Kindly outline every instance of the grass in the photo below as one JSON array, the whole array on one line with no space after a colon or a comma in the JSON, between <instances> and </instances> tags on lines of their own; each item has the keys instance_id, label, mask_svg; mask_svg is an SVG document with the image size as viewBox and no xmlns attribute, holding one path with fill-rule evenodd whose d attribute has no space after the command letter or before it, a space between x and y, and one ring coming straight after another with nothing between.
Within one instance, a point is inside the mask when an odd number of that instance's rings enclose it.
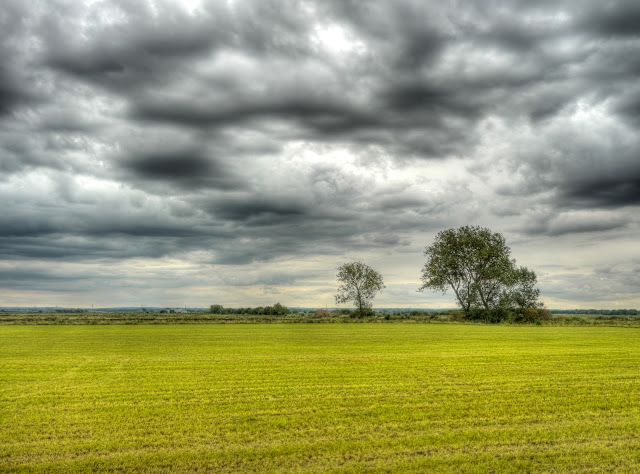
<instances>
[{"instance_id":1,"label":"grass","mask_svg":"<svg viewBox=\"0 0 640 474\"><path fill-rule=\"evenodd\" d=\"M352 472L356 471L475 472L569 471L574 472L640 472L640 333L636 328L429 324L333 324L167 325L17 325L0 327L0 471L59 472L113 471L126 472L192 472L198 470L250 472Z\"/></svg>"}]
</instances>

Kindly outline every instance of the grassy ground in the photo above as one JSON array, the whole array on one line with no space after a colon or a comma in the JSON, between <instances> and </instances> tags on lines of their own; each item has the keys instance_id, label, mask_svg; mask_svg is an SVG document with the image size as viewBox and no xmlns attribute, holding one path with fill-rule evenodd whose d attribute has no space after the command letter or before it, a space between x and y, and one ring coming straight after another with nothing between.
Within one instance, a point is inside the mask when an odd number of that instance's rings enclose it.
<instances>
[{"instance_id":1,"label":"grassy ground","mask_svg":"<svg viewBox=\"0 0 640 474\"><path fill-rule=\"evenodd\" d=\"M355 471L476 472L570 471L577 472L640 472L640 333L636 328L402 324L283 324L86 326L85 325L0 326L0 471L60 472L113 471L276 471L351 472Z\"/></svg>"}]
</instances>

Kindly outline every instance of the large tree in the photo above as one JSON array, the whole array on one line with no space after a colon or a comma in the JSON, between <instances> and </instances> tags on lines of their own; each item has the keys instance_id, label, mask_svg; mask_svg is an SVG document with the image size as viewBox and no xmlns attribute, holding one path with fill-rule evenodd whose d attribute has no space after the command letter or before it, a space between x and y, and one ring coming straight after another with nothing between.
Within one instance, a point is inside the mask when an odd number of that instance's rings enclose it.
<instances>
[{"instance_id":1,"label":"large tree","mask_svg":"<svg viewBox=\"0 0 640 474\"><path fill-rule=\"evenodd\" d=\"M539 291L535 288L536 280L535 273L523 267L517 268L514 260L510 260L510 250L501 234L492 232L488 229L474 226L465 226L457 229L450 229L440 232L432 245L426 248L424 253L428 260L422 270L422 286L420 290L430 289L445 292L450 288L455 293L458 305L467 313L474 309L492 310L499 308L528 308L541 306L538 301Z\"/></svg>"},{"instance_id":2,"label":"large tree","mask_svg":"<svg viewBox=\"0 0 640 474\"><path fill-rule=\"evenodd\" d=\"M353 302L357 308L358 314L361 316L371 312L371 301L378 292L382 291L385 287L383 280L382 275L367 265L358 261L345 264L338 268L337 279L340 284L335 300L337 304L349 302Z\"/></svg>"}]
</instances>

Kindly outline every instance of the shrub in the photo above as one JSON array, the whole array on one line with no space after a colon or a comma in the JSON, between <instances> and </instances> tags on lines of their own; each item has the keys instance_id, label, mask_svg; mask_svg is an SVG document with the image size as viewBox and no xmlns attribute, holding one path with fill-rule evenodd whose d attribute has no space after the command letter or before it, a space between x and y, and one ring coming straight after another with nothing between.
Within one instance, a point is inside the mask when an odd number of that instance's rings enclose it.
<instances>
[{"instance_id":1,"label":"shrub","mask_svg":"<svg viewBox=\"0 0 640 474\"><path fill-rule=\"evenodd\" d=\"M538 308L524 308L512 309L499 307L494 309L488 310L480 308L473 308L466 312L466 320L493 323L507 322L511 323L535 323L541 321L545 321L551 319L551 314L546 309Z\"/></svg>"},{"instance_id":2,"label":"shrub","mask_svg":"<svg viewBox=\"0 0 640 474\"><path fill-rule=\"evenodd\" d=\"M314 310L313 316L316 318L326 318L331 317L331 313L328 310L324 309L320 309L315 311Z\"/></svg>"},{"instance_id":3,"label":"shrub","mask_svg":"<svg viewBox=\"0 0 640 474\"><path fill-rule=\"evenodd\" d=\"M290 310L285 306L284 306L278 302L271 309L272 312L269 314L280 315L285 315L290 314Z\"/></svg>"},{"instance_id":4,"label":"shrub","mask_svg":"<svg viewBox=\"0 0 640 474\"><path fill-rule=\"evenodd\" d=\"M469 319L466 314L462 311L458 310L454 310L449 313L449 319L452 321L456 322L460 322L469 320Z\"/></svg>"},{"instance_id":5,"label":"shrub","mask_svg":"<svg viewBox=\"0 0 640 474\"><path fill-rule=\"evenodd\" d=\"M488 319L488 311L484 309L480 308L470 308L466 313L466 318L471 321L487 321Z\"/></svg>"},{"instance_id":6,"label":"shrub","mask_svg":"<svg viewBox=\"0 0 640 474\"><path fill-rule=\"evenodd\" d=\"M364 306L362 309L357 309L350 313L350 317L355 318L362 318L375 315L371 307Z\"/></svg>"}]
</instances>

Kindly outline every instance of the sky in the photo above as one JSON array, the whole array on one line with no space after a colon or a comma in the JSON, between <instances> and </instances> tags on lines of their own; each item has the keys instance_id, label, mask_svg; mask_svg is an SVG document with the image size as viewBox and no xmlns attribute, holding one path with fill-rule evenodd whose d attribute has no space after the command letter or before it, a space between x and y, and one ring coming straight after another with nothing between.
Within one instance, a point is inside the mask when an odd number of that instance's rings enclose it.
<instances>
[{"instance_id":1,"label":"sky","mask_svg":"<svg viewBox=\"0 0 640 474\"><path fill-rule=\"evenodd\" d=\"M439 231L473 224L503 234L517 263L536 271L542 301L550 308L639 308L640 304L640 5L639 1L491 1L327 0L131 1L3 0L0 24L0 306L254 306L280 303L292 307L334 307L337 266L359 259L383 274L386 288L374 301L374 307L454 308L453 293L418 292L425 251Z\"/></svg>"}]
</instances>

